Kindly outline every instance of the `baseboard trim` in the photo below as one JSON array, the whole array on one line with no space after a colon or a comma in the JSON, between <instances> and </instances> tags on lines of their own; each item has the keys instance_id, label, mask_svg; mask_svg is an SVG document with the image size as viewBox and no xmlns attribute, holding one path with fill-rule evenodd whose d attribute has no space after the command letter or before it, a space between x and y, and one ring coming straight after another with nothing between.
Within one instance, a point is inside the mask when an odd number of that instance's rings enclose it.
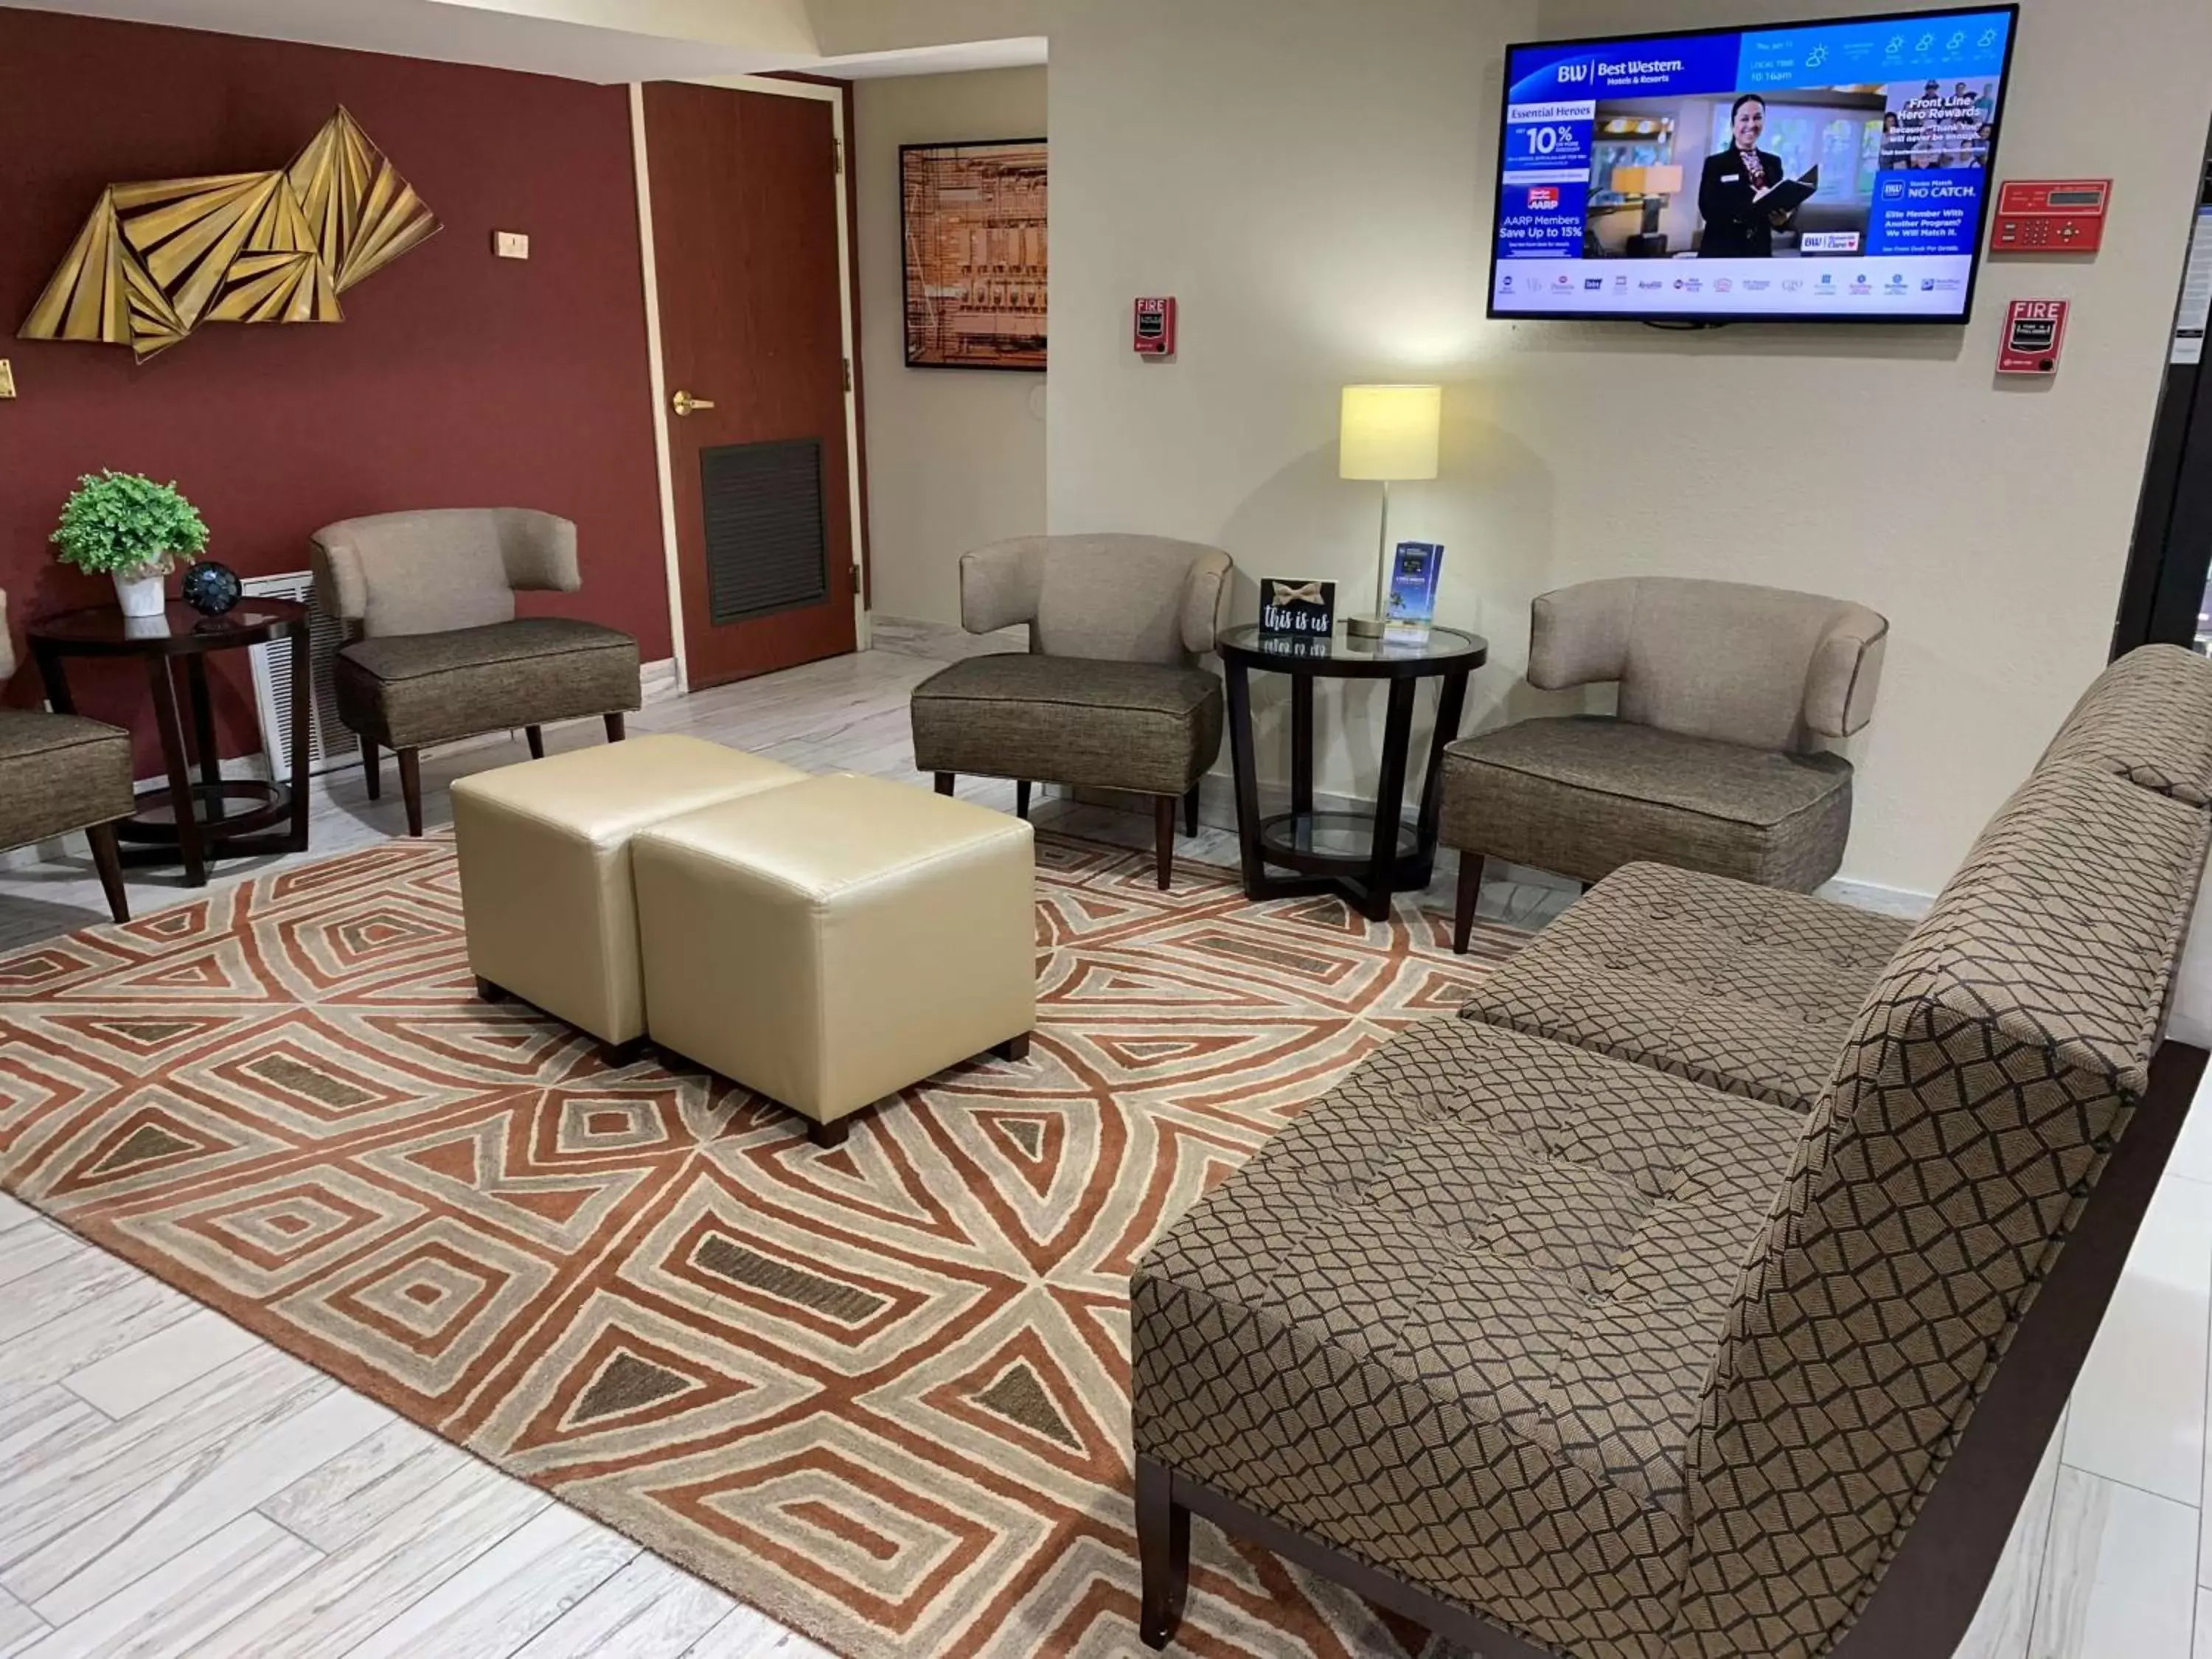
<instances>
[{"instance_id":1,"label":"baseboard trim","mask_svg":"<svg viewBox=\"0 0 2212 1659\"><path fill-rule=\"evenodd\" d=\"M1877 914L1917 921L1933 907L1936 895L1851 879L1835 878L1817 890L1817 896Z\"/></svg>"},{"instance_id":2,"label":"baseboard trim","mask_svg":"<svg viewBox=\"0 0 2212 1659\"><path fill-rule=\"evenodd\" d=\"M655 661L641 663L640 669L641 705L648 707L685 695L677 659L672 657Z\"/></svg>"}]
</instances>

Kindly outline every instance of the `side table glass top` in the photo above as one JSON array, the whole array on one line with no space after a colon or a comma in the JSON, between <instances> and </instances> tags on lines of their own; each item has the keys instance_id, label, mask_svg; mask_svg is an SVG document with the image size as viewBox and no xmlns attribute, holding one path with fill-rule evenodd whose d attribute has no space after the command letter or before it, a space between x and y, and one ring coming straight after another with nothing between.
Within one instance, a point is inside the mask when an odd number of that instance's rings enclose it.
<instances>
[{"instance_id":1,"label":"side table glass top","mask_svg":"<svg viewBox=\"0 0 2212 1659\"><path fill-rule=\"evenodd\" d=\"M1217 640L1218 647L1243 655L1255 665L1293 667L1300 665L1353 666L1374 671L1398 665L1436 665L1473 655L1486 655L1487 643L1483 638L1449 627L1432 626L1425 641L1354 637L1340 625L1330 635L1284 638L1263 636L1257 623L1246 623L1223 629Z\"/></svg>"}]
</instances>

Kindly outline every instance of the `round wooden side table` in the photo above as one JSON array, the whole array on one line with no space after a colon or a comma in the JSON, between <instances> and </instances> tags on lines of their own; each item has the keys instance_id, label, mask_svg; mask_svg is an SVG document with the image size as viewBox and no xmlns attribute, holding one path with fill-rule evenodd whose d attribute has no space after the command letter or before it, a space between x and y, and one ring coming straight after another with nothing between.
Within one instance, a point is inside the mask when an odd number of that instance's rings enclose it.
<instances>
[{"instance_id":1,"label":"round wooden side table","mask_svg":"<svg viewBox=\"0 0 2212 1659\"><path fill-rule=\"evenodd\" d=\"M139 797L140 812L114 826L127 862L180 862L190 884L205 885L209 860L301 851L307 848L311 674L307 607L295 601L248 597L224 616L208 617L173 602L161 618L126 618L116 606L100 606L61 613L31 623L28 640L52 707L59 713L76 713L64 667L70 658L136 658L143 662L150 688L169 787ZM204 660L210 653L288 639L291 654L290 782L222 778ZM185 669L200 779L194 782L173 665L180 659Z\"/></svg>"},{"instance_id":2,"label":"round wooden side table","mask_svg":"<svg viewBox=\"0 0 2212 1659\"><path fill-rule=\"evenodd\" d=\"M1342 893L1370 920L1387 918L1393 893L1425 888L1433 872L1441 802L1438 779L1444 747L1458 736L1468 677L1487 659L1487 641L1478 635L1437 626L1421 643L1350 637L1341 628L1327 638L1274 640L1249 624L1224 630L1216 641L1224 667L1244 892L1253 901L1329 891ZM1313 799L1313 684L1321 678L1383 679L1390 683L1373 813L1316 811ZM1289 676L1291 714L1290 811L1262 817L1260 811L1249 683L1253 670ZM1422 801L1414 823L1403 821L1415 690L1424 678L1439 681L1437 719L1424 772Z\"/></svg>"}]
</instances>

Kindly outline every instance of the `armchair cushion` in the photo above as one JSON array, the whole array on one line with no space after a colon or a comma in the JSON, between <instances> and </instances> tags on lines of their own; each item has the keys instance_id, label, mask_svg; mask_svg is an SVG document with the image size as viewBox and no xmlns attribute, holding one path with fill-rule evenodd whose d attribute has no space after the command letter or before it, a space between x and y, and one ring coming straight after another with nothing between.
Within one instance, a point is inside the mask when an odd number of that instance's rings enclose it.
<instances>
[{"instance_id":1,"label":"armchair cushion","mask_svg":"<svg viewBox=\"0 0 2212 1659\"><path fill-rule=\"evenodd\" d=\"M1851 767L1832 754L1791 755L1678 733L1621 719L1579 716L1529 720L1454 742L1445 751L1441 835L1453 847L1595 881L1626 862L1650 859L1771 886L1810 890L1832 876L1839 866L1850 823Z\"/></svg>"},{"instance_id":2,"label":"armchair cushion","mask_svg":"<svg viewBox=\"0 0 2212 1659\"><path fill-rule=\"evenodd\" d=\"M641 703L637 644L630 635L597 624L569 619L528 618L467 629L363 639L339 652L333 679L341 717L349 730L390 747L402 750L498 729L638 708Z\"/></svg>"},{"instance_id":3,"label":"armchair cushion","mask_svg":"<svg viewBox=\"0 0 2212 1659\"><path fill-rule=\"evenodd\" d=\"M1631 864L1606 878L1504 966L1483 980L1462 1010L1464 1017L1594 1050L1802 1113L1811 1109L1832 1076L1838 1054L1869 993L1910 933L1910 923L1805 895L1786 893L1651 864Z\"/></svg>"},{"instance_id":4,"label":"armchair cushion","mask_svg":"<svg viewBox=\"0 0 2212 1659\"><path fill-rule=\"evenodd\" d=\"M1223 690L1218 678L1201 669L1006 653L952 664L915 689L911 707L916 764L921 770L1022 779L1160 795L1187 793L1218 757L1223 726Z\"/></svg>"},{"instance_id":5,"label":"armchair cushion","mask_svg":"<svg viewBox=\"0 0 2212 1659\"><path fill-rule=\"evenodd\" d=\"M0 848L9 848L129 817L134 811L133 769L130 735L120 728L84 717L0 708Z\"/></svg>"},{"instance_id":6,"label":"armchair cushion","mask_svg":"<svg viewBox=\"0 0 2212 1659\"><path fill-rule=\"evenodd\" d=\"M580 586L574 525L565 520L526 508L425 509L340 520L319 531L311 540L311 561L321 603L336 617L359 623L368 637L473 628L510 620L514 617L514 591L576 591Z\"/></svg>"}]
</instances>

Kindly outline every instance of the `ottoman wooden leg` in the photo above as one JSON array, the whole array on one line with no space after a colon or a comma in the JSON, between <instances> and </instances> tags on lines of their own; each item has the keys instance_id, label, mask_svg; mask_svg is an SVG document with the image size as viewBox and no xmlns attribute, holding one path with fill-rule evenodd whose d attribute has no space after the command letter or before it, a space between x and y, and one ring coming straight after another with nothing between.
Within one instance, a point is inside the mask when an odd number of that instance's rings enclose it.
<instances>
[{"instance_id":1,"label":"ottoman wooden leg","mask_svg":"<svg viewBox=\"0 0 2212 1659\"><path fill-rule=\"evenodd\" d=\"M626 734L626 724L624 713L619 712L611 712L604 715L604 723L608 743L618 743L623 741Z\"/></svg>"},{"instance_id":2,"label":"ottoman wooden leg","mask_svg":"<svg viewBox=\"0 0 2212 1659\"><path fill-rule=\"evenodd\" d=\"M1463 852L1460 856L1452 947L1455 954L1465 955L1468 951L1486 859L1481 855Z\"/></svg>"},{"instance_id":3,"label":"ottoman wooden leg","mask_svg":"<svg viewBox=\"0 0 2212 1659\"><path fill-rule=\"evenodd\" d=\"M531 755L533 759L544 759L544 751L542 726L532 725L525 727L525 733Z\"/></svg>"},{"instance_id":4,"label":"ottoman wooden leg","mask_svg":"<svg viewBox=\"0 0 2212 1659\"><path fill-rule=\"evenodd\" d=\"M1030 782L1027 780L1016 780L1017 816L1025 820L1029 817L1030 803Z\"/></svg>"},{"instance_id":5,"label":"ottoman wooden leg","mask_svg":"<svg viewBox=\"0 0 2212 1659\"><path fill-rule=\"evenodd\" d=\"M420 774L419 750L414 748L403 748L397 751L409 836L418 838L423 835L423 822Z\"/></svg>"},{"instance_id":6,"label":"ottoman wooden leg","mask_svg":"<svg viewBox=\"0 0 2212 1659\"><path fill-rule=\"evenodd\" d=\"M381 799L381 764L377 743L371 738L363 734L359 739L368 797L372 800Z\"/></svg>"},{"instance_id":7,"label":"ottoman wooden leg","mask_svg":"<svg viewBox=\"0 0 2212 1659\"><path fill-rule=\"evenodd\" d=\"M955 785L955 774L940 771L934 774L935 793L944 796L953 796Z\"/></svg>"},{"instance_id":8,"label":"ottoman wooden leg","mask_svg":"<svg viewBox=\"0 0 2212 1659\"><path fill-rule=\"evenodd\" d=\"M1157 885L1160 890L1168 890L1170 886L1178 798L1171 795L1155 797L1155 857Z\"/></svg>"},{"instance_id":9,"label":"ottoman wooden leg","mask_svg":"<svg viewBox=\"0 0 2212 1659\"><path fill-rule=\"evenodd\" d=\"M994 1046L991 1052L999 1058L1012 1061L1024 1060L1030 1054L1031 1043L1031 1033L1024 1032Z\"/></svg>"},{"instance_id":10,"label":"ottoman wooden leg","mask_svg":"<svg viewBox=\"0 0 2212 1659\"><path fill-rule=\"evenodd\" d=\"M830 1148L844 1145L850 1133L852 1118L848 1115L827 1123L808 1120L808 1139L817 1147Z\"/></svg>"},{"instance_id":11,"label":"ottoman wooden leg","mask_svg":"<svg viewBox=\"0 0 2212 1659\"><path fill-rule=\"evenodd\" d=\"M502 988L486 978L478 975L476 979L476 994L479 1000L491 1003L497 1003L509 1000L510 994Z\"/></svg>"}]
</instances>

